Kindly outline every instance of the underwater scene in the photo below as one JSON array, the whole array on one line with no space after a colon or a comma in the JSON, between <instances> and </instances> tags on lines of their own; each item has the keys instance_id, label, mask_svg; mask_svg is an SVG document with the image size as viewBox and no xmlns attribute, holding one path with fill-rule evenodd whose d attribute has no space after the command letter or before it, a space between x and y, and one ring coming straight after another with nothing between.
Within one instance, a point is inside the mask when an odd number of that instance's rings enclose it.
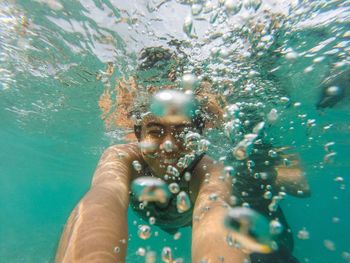
<instances>
[{"instance_id":1,"label":"underwater scene","mask_svg":"<svg viewBox=\"0 0 350 263\"><path fill-rule=\"evenodd\" d=\"M350 0L0 0L0 262L115 262L178 263L182 262L283 263L350 263Z\"/></svg>"}]
</instances>

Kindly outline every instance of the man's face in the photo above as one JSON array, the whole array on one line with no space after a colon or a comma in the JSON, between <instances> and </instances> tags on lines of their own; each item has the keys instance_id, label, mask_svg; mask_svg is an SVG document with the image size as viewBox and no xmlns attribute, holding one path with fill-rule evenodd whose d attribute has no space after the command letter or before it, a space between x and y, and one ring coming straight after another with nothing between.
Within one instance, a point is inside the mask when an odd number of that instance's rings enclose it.
<instances>
[{"instance_id":1,"label":"man's face","mask_svg":"<svg viewBox=\"0 0 350 263\"><path fill-rule=\"evenodd\" d=\"M185 137L188 132L195 132L195 128L191 120L183 116L167 116L163 117L147 116L142 122L141 127L140 148L144 159L156 176L161 177L167 174L172 177L172 174L168 172L173 167L177 169L180 174L183 170L183 168L177 165L180 158L191 152L186 148L185 141Z\"/></svg>"}]
</instances>

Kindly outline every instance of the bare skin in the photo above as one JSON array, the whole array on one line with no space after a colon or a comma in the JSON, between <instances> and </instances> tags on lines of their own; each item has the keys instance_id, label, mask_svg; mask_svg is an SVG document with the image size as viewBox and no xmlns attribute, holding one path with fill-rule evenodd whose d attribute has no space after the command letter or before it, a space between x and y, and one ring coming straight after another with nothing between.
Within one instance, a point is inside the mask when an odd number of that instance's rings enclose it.
<instances>
[{"instance_id":1,"label":"bare skin","mask_svg":"<svg viewBox=\"0 0 350 263\"><path fill-rule=\"evenodd\" d=\"M56 262L125 262L128 234L128 227L127 212L129 201L130 182L143 174L135 171L132 167L132 162L138 160L143 167L147 166L151 168L155 176L162 177L166 171L166 165L175 163L187 150L183 141L177 136L187 129L195 129L189 119L183 117L177 118L160 118L150 117L143 119L141 133L139 139L139 144L133 143L122 145L114 145L105 150L99 162L93 177L91 188L81 200L71 214L66 225L57 251ZM232 184L228 177L223 177L223 165L214 161L206 155L195 168L190 183L189 195L194 205L193 219L192 262L199 262L204 259L207 263L216 262L222 262L222 259L229 259L229 262L244 262L249 256L241 251L228 246L226 239L229 232L223 225L223 219L229 207L228 203L231 195ZM165 144L171 141L172 149L165 151ZM209 200L209 196L214 193L216 198ZM210 173L209 180L206 179L206 174ZM281 180L285 182L289 180Z\"/></svg>"}]
</instances>

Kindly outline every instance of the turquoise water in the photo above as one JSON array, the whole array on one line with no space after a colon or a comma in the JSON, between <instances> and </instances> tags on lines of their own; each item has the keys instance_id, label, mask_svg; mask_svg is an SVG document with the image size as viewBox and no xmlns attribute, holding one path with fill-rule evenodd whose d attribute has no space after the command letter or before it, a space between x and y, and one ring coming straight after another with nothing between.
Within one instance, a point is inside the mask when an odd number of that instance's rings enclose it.
<instances>
[{"instance_id":1,"label":"turquoise water","mask_svg":"<svg viewBox=\"0 0 350 263\"><path fill-rule=\"evenodd\" d=\"M0 262L52 262L63 226L70 212L88 188L97 162L105 146L124 141L122 131L108 131L100 117L99 98L105 89L115 85L115 78L129 73L135 68L137 52L145 46L166 45L171 40L178 39L186 42L182 49L194 66L205 65L207 72L217 79L237 78L238 86L250 81L254 84L265 88L275 86L290 99L292 106L286 107L267 93L262 97L250 99L267 104L267 109L276 108L281 115L266 132L276 145L294 145L300 154L312 192L312 197L307 199L288 198L281 203L295 236L295 255L303 262L323 263L330 262L350 262L350 193L349 189L350 119L349 96L330 109L317 110L315 105L320 95L319 83L328 76L350 67L349 53L350 31L350 2L344 1L264 1L256 13L243 6L238 14L232 14L227 18L221 6L194 16L192 29L183 29L184 19L191 11L191 1L107 1L67 1L51 0L23 1L1 1L0 6L0 136L1 156L0 161ZM159 252L165 246L172 246L175 257L182 257L190 263L190 229L184 229L179 240L159 230L159 236L153 236L151 240L143 241L137 237L137 224L142 221L130 213L130 238L127 262L144 262L144 258L135 254L139 246ZM271 30L264 39L249 30L267 6L270 11L268 20L275 14L282 14L276 21L284 21L278 30ZM325 143L334 142L333 151L337 153L332 162L325 162ZM225 55L214 55L213 46L233 50L234 57L227 61ZM106 70L108 61L115 64L114 75L106 80L98 78ZM213 137L213 147L229 148L233 145L220 146L215 138L222 136L215 130ZM311 238L305 240L297 237L298 231L306 229ZM247 81L243 77L253 71ZM297 53L297 57L292 56L291 49ZM201 5L208 1L196 1Z\"/></svg>"}]
</instances>

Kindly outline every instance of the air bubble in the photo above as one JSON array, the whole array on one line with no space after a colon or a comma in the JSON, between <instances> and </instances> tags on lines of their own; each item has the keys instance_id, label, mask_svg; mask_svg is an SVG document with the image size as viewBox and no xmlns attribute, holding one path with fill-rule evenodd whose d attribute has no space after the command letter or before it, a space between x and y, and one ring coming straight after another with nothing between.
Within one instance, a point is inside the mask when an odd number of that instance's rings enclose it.
<instances>
[{"instance_id":1,"label":"air bubble","mask_svg":"<svg viewBox=\"0 0 350 263\"><path fill-rule=\"evenodd\" d=\"M202 12L203 6L200 4L193 4L191 7L191 11L194 16L198 15Z\"/></svg>"},{"instance_id":2,"label":"air bubble","mask_svg":"<svg viewBox=\"0 0 350 263\"><path fill-rule=\"evenodd\" d=\"M298 53L294 51L289 51L291 52L288 52L285 56L286 59L290 61L294 61L298 58L299 54Z\"/></svg>"},{"instance_id":3,"label":"air bubble","mask_svg":"<svg viewBox=\"0 0 350 263\"><path fill-rule=\"evenodd\" d=\"M260 7L262 3L262 0L244 0L244 4L243 4L246 9L249 10L254 11L256 12Z\"/></svg>"},{"instance_id":4,"label":"air bubble","mask_svg":"<svg viewBox=\"0 0 350 263\"><path fill-rule=\"evenodd\" d=\"M186 148L187 148L193 151L197 151L198 145L201 137L200 134L192 132L188 132L185 137L185 144Z\"/></svg>"},{"instance_id":5,"label":"air bubble","mask_svg":"<svg viewBox=\"0 0 350 263\"><path fill-rule=\"evenodd\" d=\"M162 180L158 178L148 177L144 176L146 177L140 177L134 180L131 185L131 189L132 191L136 196L140 202L159 202L163 203L167 202L170 196L170 192L169 191L166 183Z\"/></svg>"},{"instance_id":6,"label":"air bubble","mask_svg":"<svg viewBox=\"0 0 350 263\"><path fill-rule=\"evenodd\" d=\"M238 203L238 198L237 197L232 195L231 197L230 195L229 204L232 206L236 206Z\"/></svg>"},{"instance_id":7,"label":"air bubble","mask_svg":"<svg viewBox=\"0 0 350 263\"><path fill-rule=\"evenodd\" d=\"M177 177L181 176L180 175L180 172L174 167L170 165L167 166L167 172L166 170L167 174Z\"/></svg>"},{"instance_id":8,"label":"air bubble","mask_svg":"<svg viewBox=\"0 0 350 263\"><path fill-rule=\"evenodd\" d=\"M306 240L310 238L310 235L308 231L304 228L302 230L298 231L297 236L298 238L302 240Z\"/></svg>"},{"instance_id":9,"label":"air bubble","mask_svg":"<svg viewBox=\"0 0 350 263\"><path fill-rule=\"evenodd\" d=\"M138 234L139 238L146 240L147 239L151 236L151 228L147 225L142 225L140 226L139 227Z\"/></svg>"},{"instance_id":10,"label":"air bubble","mask_svg":"<svg viewBox=\"0 0 350 263\"><path fill-rule=\"evenodd\" d=\"M180 191L180 188L178 184L176 183L172 183L169 185L169 189L171 193L176 194Z\"/></svg>"},{"instance_id":11,"label":"air bubble","mask_svg":"<svg viewBox=\"0 0 350 263\"><path fill-rule=\"evenodd\" d=\"M260 178L263 180L268 180L270 176L269 175L267 172L260 172L262 173L258 173L260 174Z\"/></svg>"},{"instance_id":12,"label":"air bubble","mask_svg":"<svg viewBox=\"0 0 350 263\"><path fill-rule=\"evenodd\" d=\"M326 154L324 158L324 162L327 163L333 163L336 155L338 153L334 152L332 152L327 154Z\"/></svg>"},{"instance_id":13,"label":"air bubble","mask_svg":"<svg viewBox=\"0 0 350 263\"><path fill-rule=\"evenodd\" d=\"M145 256L146 252L145 248L141 247L139 247L136 252L136 255L141 256Z\"/></svg>"},{"instance_id":14,"label":"air bubble","mask_svg":"<svg viewBox=\"0 0 350 263\"><path fill-rule=\"evenodd\" d=\"M143 141L139 143L139 146L142 152L147 154L148 153L153 153L156 149L157 151L157 147L158 147L156 143L145 141Z\"/></svg>"},{"instance_id":15,"label":"air bubble","mask_svg":"<svg viewBox=\"0 0 350 263\"><path fill-rule=\"evenodd\" d=\"M196 76L192 74L184 74L182 78L182 85L185 90L192 90L198 86L198 80Z\"/></svg>"},{"instance_id":16,"label":"air bubble","mask_svg":"<svg viewBox=\"0 0 350 263\"><path fill-rule=\"evenodd\" d=\"M259 123L255 125L253 129L253 133L257 135L261 135L261 134L263 131L265 127L265 122L259 122ZM256 139L256 137L252 136L250 136L254 138L252 139Z\"/></svg>"},{"instance_id":17,"label":"air bubble","mask_svg":"<svg viewBox=\"0 0 350 263\"><path fill-rule=\"evenodd\" d=\"M205 13L209 13L213 10L214 6L212 2L210 1L206 1L204 5L203 12Z\"/></svg>"},{"instance_id":18,"label":"air bubble","mask_svg":"<svg viewBox=\"0 0 350 263\"><path fill-rule=\"evenodd\" d=\"M180 213L183 213L187 211L191 208L191 202L189 197L187 193L183 191L181 191L177 196L176 203L177 207L177 211Z\"/></svg>"},{"instance_id":19,"label":"air bubble","mask_svg":"<svg viewBox=\"0 0 350 263\"><path fill-rule=\"evenodd\" d=\"M173 235L173 239L175 240L179 240L181 237L181 232L177 232Z\"/></svg>"},{"instance_id":20,"label":"air bubble","mask_svg":"<svg viewBox=\"0 0 350 263\"><path fill-rule=\"evenodd\" d=\"M173 145L172 141L168 140L166 140L163 144L164 150L169 153L170 152L174 151L173 150Z\"/></svg>"},{"instance_id":21,"label":"air bubble","mask_svg":"<svg viewBox=\"0 0 350 263\"><path fill-rule=\"evenodd\" d=\"M141 172L142 168L142 166L139 161L135 160L132 162L133 169L134 168L137 172Z\"/></svg>"},{"instance_id":22,"label":"air bubble","mask_svg":"<svg viewBox=\"0 0 350 263\"><path fill-rule=\"evenodd\" d=\"M247 163L248 168L250 168L250 169L255 166L255 162L252 160L248 160Z\"/></svg>"},{"instance_id":23,"label":"air bubble","mask_svg":"<svg viewBox=\"0 0 350 263\"><path fill-rule=\"evenodd\" d=\"M225 218L225 226L229 229L234 232L234 236L235 240L241 243L242 247L248 249L252 249L250 251L267 253L272 251L273 236L270 232L270 225L268 220L261 214L257 212L250 208L242 207L237 207L229 210Z\"/></svg>"},{"instance_id":24,"label":"air bubble","mask_svg":"<svg viewBox=\"0 0 350 263\"><path fill-rule=\"evenodd\" d=\"M290 100L288 97L281 97L280 99L281 103L285 104L289 104Z\"/></svg>"},{"instance_id":25,"label":"air bubble","mask_svg":"<svg viewBox=\"0 0 350 263\"><path fill-rule=\"evenodd\" d=\"M342 257L345 261L350 262L350 253L345 251L344 252L343 251L341 255Z\"/></svg>"},{"instance_id":26,"label":"air bubble","mask_svg":"<svg viewBox=\"0 0 350 263\"><path fill-rule=\"evenodd\" d=\"M271 150L269 150L268 155L273 158L276 158L278 156L276 152L277 151Z\"/></svg>"},{"instance_id":27,"label":"air bubble","mask_svg":"<svg viewBox=\"0 0 350 263\"><path fill-rule=\"evenodd\" d=\"M185 34L189 37L191 37L193 24L193 20L191 16L187 16L185 19L183 26L183 30Z\"/></svg>"},{"instance_id":28,"label":"air bubble","mask_svg":"<svg viewBox=\"0 0 350 263\"><path fill-rule=\"evenodd\" d=\"M230 56L231 53L229 49L225 48L221 48L219 53L220 57L224 59Z\"/></svg>"},{"instance_id":29,"label":"air bubble","mask_svg":"<svg viewBox=\"0 0 350 263\"><path fill-rule=\"evenodd\" d=\"M309 66L304 69L304 73L309 73L314 70L314 66L312 65L310 66Z\"/></svg>"},{"instance_id":30,"label":"air bubble","mask_svg":"<svg viewBox=\"0 0 350 263\"><path fill-rule=\"evenodd\" d=\"M153 251L148 251L146 254L146 256L145 263L155 263L156 261L156 253Z\"/></svg>"},{"instance_id":31,"label":"air bubble","mask_svg":"<svg viewBox=\"0 0 350 263\"><path fill-rule=\"evenodd\" d=\"M201 139L199 142L198 147L198 151L200 152L204 152L208 151L210 144L210 142L209 141L205 139Z\"/></svg>"},{"instance_id":32,"label":"air bubble","mask_svg":"<svg viewBox=\"0 0 350 263\"><path fill-rule=\"evenodd\" d=\"M341 95L342 91L341 88L340 88L337 86L331 86L327 88L325 92L327 94L325 95L332 96L337 96Z\"/></svg>"},{"instance_id":33,"label":"air bubble","mask_svg":"<svg viewBox=\"0 0 350 263\"><path fill-rule=\"evenodd\" d=\"M335 178L334 181L339 182L343 182L344 180L344 178L339 176Z\"/></svg>"},{"instance_id":34,"label":"air bubble","mask_svg":"<svg viewBox=\"0 0 350 263\"><path fill-rule=\"evenodd\" d=\"M325 144L324 147L325 151L329 152L333 152L333 147L335 144L335 142L329 142Z\"/></svg>"},{"instance_id":35,"label":"air bubble","mask_svg":"<svg viewBox=\"0 0 350 263\"><path fill-rule=\"evenodd\" d=\"M242 1L240 0L225 0L224 3L225 8L227 13L233 15L237 14L241 9L242 5Z\"/></svg>"},{"instance_id":36,"label":"air bubble","mask_svg":"<svg viewBox=\"0 0 350 263\"><path fill-rule=\"evenodd\" d=\"M281 223L277 220L272 220L270 223L270 233L274 235L278 235L282 233L283 231L283 227Z\"/></svg>"},{"instance_id":37,"label":"air bubble","mask_svg":"<svg viewBox=\"0 0 350 263\"><path fill-rule=\"evenodd\" d=\"M269 123L273 123L276 122L279 116L278 117L278 112L277 110L273 108L274 109L270 109L272 110L268 113L267 118L269 122Z\"/></svg>"},{"instance_id":38,"label":"air bubble","mask_svg":"<svg viewBox=\"0 0 350 263\"><path fill-rule=\"evenodd\" d=\"M227 166L225 167L224 168L225 174L228 176L233 176L235 175L235 171L233 167L231 166Z\"/></svg>"},{"instance_id":39,"label":"air bubble","mask_svg":"<svg viewBox=\"0 0 350 263\"><path fill-rule=\"evenodd\" d=\"M116 246L113 251L115 252L113 253L119 254L120 252L120 247Z\"/></svg>"},{"instance_id":40,"label":"air bubble","mask_svg":"<svg viewBox=\"0 0 350 263\"><path fill-rule=\"evenodd\" d=\"M185 181L189 182L191 179L191 173L189 172L185 172L184 177Z\"/></svg>"},{"instance_id":41,"label":"air bubble","mask_svg":"<svg viewBox=\"0 0 350 263\"><path fill-rule=\"evenodd\" d=\"M170 247L164 247L162 250L162 261L166 263L172 263L173 261L172 252Z\"/></svg>"},{"instance_id":42,"label":"air bubble","mask_svg":"<svg viewBox=\"0 0 350 263\"><path fill-rule=\"evenodd\" d=\"M268 191L266 191L263 196L265 200L266 199L271 199L272 197L272 192Z\"/></svg>"},{"instance_id":43,"label":"air bubble","mask_svg":"<svg viewBox=\"0 0 350 263\"><path fill-rule=\"evenodd\" d=\"M126 154L122 152L118 152L117 154L117 158L120 159L121 159L125 158Z\"/></svg>"},{"instance_id":44,"label":"air bubble","mask_svg":"<svg viewBox=\"0 0 350 263\"><path fill-rule=\"evenodd\" d=\"M332 223L336 224L339 223L340 219L337 217L333 217L332 219Z\"/></svg>"},{"instance_id":45,"label":"air bubble","mask_svg":"<svg viewBox=\"0 0 350 263\"><path fill-rule=\"evenodd\" d=\"M324 242L323 242L325 247L329 250L331 251L335 251L336 250L334 242L330 240L324 240Z\"/></svg>"},{"instance_id":46,"label":"air bubble","mask_svg":"<svg viewBox=\"0 0 350 263\"><path fill-rule=\"evenodd\" d=\"M156 116L163 117L165 116L169 118L175 116L182 116L190 118L194 115L195 105L194 106L193 96L190 94L186 94L182 92L174 90L164 90L155 94L152 99L151 106L151 112Z\"/></svg>"},{"instance_id":47,"label":"air bubble","mask_svg":"<svg viewBox=\"0 0 350 263\"><path fill-rule=\"evenodd\" d=\"M218 198L218 194L216 193L211 193L209 196L209 200L212 201L216 201Z\"/></svg>"}]
</instances>

